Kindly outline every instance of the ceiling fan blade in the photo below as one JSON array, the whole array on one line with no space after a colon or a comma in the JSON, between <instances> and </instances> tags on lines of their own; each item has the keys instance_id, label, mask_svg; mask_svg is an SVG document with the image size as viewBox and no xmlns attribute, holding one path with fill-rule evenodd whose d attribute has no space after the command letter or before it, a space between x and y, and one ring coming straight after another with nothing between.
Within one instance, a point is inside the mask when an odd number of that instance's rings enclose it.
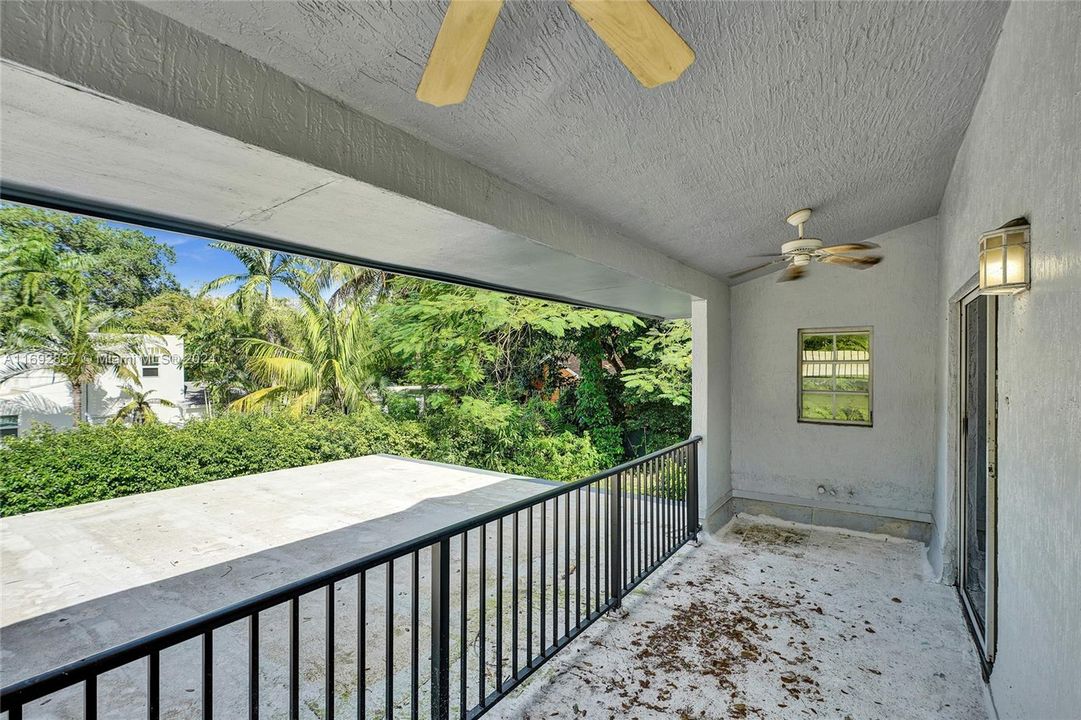
<instances>
[{"instance_id":1,"label":"ceiling fan blade","mask_svg":"<svg viewBox=\"0 0 1081 720\"><path fill-rule=\"evenodd\" d=\"M777 283L797 280L802 278L805 273L805 266L790 265L782 275L778 277Z\"/></svg>"},{"instance_id":2,"label":"ceiling fan blade","mask_svg":"<svg viewBox=\"0 0 1081 720\"><path fill-rule=\"evenodd\" d=\"M647 0L567 0L571 6L612 51L645 88L650 88L676 80L695 60L694 52Z\"/></svg>"},{"instance_id":3,"label":"ceiling fan blade","mask_svg":"<svg viewBox=\"0 0 1081 720\"><path fill-rule=\"evenodd\" d=\"M504 0L451 0L431 51L416 93L417 100L439 107L461 103L467 96Z\"/></svg>"},{"instance_id":4,"label":"ceiling fan blade","mask_svg":"<svg viewBox=\"0 0 1081 720\"><path fill-rule=\"evenodd\" d=\"M823 247L819 249L822 253L832 254L854 252L866 250L875 249L879 247L877 244L869 242L860 242L856 243L849 243Z\"/></svg>"},{"instance_id":5,"label":"ceiling fan blade","mask_svg":"<svg viewBox=\"0 0 1081 720\"><path fill-rule=\"evenodd\" d=\"M756 276L765 275L780 269L780 263L788 259L781 256L775 256L775 259L760 265L759 265L727 275L727 279L736 279L773 266L772 269L765 273L760 273Z\"/></svg>"},{"instance_id":6,"label":"ceiling fan blade","mask_svg":"<svg viewBox=\"0 0 1081 720\"><path fill-rule=\"evenodd\" d=\"M865 269L873 266L877 264L882 260L882 256L866 256L852 257L841 255L828 255L819 258L820 262L831 264L836 264L856 269Z\"/></svg>"}]
</instances>

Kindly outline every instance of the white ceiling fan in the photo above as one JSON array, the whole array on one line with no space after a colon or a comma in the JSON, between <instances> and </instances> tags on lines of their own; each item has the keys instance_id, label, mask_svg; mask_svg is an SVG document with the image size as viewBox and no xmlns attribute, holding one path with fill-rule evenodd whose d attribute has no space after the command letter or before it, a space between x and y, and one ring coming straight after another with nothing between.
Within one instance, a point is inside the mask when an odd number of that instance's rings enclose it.
<instances>
[{"instance_id":1,"label":"white ceiling fan","mask_svg":"<svg viewBox=\"0 0 1081 720\"><path fill-rule=\"evenodd\" d=\"M815 262L837 265L854 269L865 269L879 263L883 257L876 255L851 255L878 248L876 244L868 242L849 243L823 247L823 243L819 238L804 237L804 225L809 219L812 213L811 209L805 208L789 214L785 221L798 228L799 238L782 244L780 254L755 255L751 257L767 257L772 259L765 263L729 275L728 279L736 279L758 271L769 269L760 275L771 273L784 268L785 272L778 278L778 282L797 280L803 277L808 266Z\"/></svg>"}]
</instances>

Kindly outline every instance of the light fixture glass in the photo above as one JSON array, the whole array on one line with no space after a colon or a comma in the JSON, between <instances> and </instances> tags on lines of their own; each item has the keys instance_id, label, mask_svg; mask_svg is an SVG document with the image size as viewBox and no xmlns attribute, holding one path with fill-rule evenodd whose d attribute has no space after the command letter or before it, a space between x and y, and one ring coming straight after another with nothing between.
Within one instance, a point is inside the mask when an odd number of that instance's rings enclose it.
<instances>
[{"instance_id":1,"label":"light fixture glass","mask_svg":"<svg viewBox=\"0 0 1081 720\"><path fill-rule=\"evenodd\" d=\"M981 235L980 240L979 267L979 286L981 294L1014 294L1028 289L1030 284L1029 268L1030 227L1024 218L1019 218L993 231Z\"/></svg>"}]
</instances>

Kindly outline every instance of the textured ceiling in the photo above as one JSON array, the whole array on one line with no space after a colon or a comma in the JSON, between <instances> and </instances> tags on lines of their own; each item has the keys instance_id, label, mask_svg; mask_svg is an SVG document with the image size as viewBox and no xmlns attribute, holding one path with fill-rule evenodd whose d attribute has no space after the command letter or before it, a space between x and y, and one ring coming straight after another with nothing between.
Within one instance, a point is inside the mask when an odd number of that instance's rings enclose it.
<instances>
[{"instance_id":1,"label":"textured ceiling","mask_svg":"<svg viewBox=\"0 0 1081 720\"><path fill-rule=\"evenodd\" d=\"M853 3L659 2L655 5L697 52L697 60L679 81L653 90L643 89L564 2L508 2L502 11L469 98L463 105L437 109L417 102L413 93L442 16L443 4L419 2L215 2L147 3L153 8L250 55L312 87L555 202L612 225L622 233L719 277L747 265L748 254L771 252L792 233L782 218L802 205L817 209L808 230L829 242L855 241L935 214L994 47L1006 5L1001 3Z\"/></svg>"}]
</instances>

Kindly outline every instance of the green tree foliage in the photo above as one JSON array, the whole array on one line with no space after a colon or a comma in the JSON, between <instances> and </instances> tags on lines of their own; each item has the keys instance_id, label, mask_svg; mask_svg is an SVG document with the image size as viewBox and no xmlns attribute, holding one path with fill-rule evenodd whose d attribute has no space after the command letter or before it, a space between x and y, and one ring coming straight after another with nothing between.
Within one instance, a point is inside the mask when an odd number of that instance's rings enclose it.
<instances>
[{"instance_id":1,"label":"green tree foliage","mask_svg":"<svg viewBox=\"0 0 1081 720\"><path fill-rule=\"evenodd\" d=\"M8 303L14 300L21 304L31 304L44 293L63 296L70 281L64 273L79 272L88 292L87 302L93 306L118 310L131 309L165 291L179 289L169 267L177 259L172 249L140 231L114 227L104 222L71 214L15 205L0 206L0 296Z\"/></svg>"},{"instance_id":2,"label":"green tree foliage","mask_svg":"<svg viewBox=\"0 0 1081 720\"><path fill-rule=\"evenodd\" d=\"M396 300L381 310L380 321L390 349L405 369L404 376L408 382L425 386L436 386L458 392L474 392L486 386L506 393L521 394L548 370L574 351L577 338L588 329L608 327L629 331L641 325L641 321L632 316L615 312L582 308L472 288L400 278L392 282L397 291Z\"/></svg>"},{"instance_id":3,"label":"green tree foliage","mask_svg":"<svg viewBox=\"0 0 1081 720\"><path fill-rule=\"evenodd\" d=\"M124 312L113 309L95 309L89 305L89 290L78 280L63 299L46 293L39 303L4 339L4 349L12 354L0 372L0 382L47 367L66 379L71 389L74 423L83 419L82 403L84 388L105 373L111 372L136 384L140 382L134 368L134 358L143 351L143 340L122 332Z\"/></svg>"},{"instance_id":4,"label":"green tree foliage","mask_svg":"<svg viewBox=\"0 0 1081 720\"><path fill-rule=\"evenodd\" d=\"M238 310L232 302L226 299L192 295L183 291L170 291L159 295L135 309L126 324L132 332L146 332L181 336L184 342L183 366L186 381L203 385L213 407L220 408L259 387L248 366L248 354L241 339L254 336L259 332L252 317Z\"/></svg>"},{"instance_id":5,"label":"green tree foliage","mask_svg":"<svg viewBox=\"0 0 1081 720\"><path fill-rule=\"evenodd\" d=\"M112 423L118 423L129 422L135 425L157 422L158 418L153 408L154 403L163 407L176 408L176 404L164 398L150 398L157 391L151 390L142 391L129 386L121 388L121 395L128 400L115 414Z\"/></svg>"},{"instance_id":6,"label":"green tree foliage","mask_svg":"<svg viewBox=\"0 0 1081 720\"><path fill-rule=\"evenodd\" d=\"M313 411L321 407L329 407L345 414L369 403L368 390L377 383L374 369L377 364L378 344L371 331L368 314L362 305L349 304L339 310L320 294L312 282L304 282L299 287L299 309L284 341L276 342L261 338L248 338L243 342L249 354L248 366L262 387L233 402L232 407L238 410L250 410L284 405L294 414Z\"/></svg>"},{"instance_id":7,"label":"green tree foliage","mask_svg":"<svg viewBox=\"0 0 1081 720\"><path fill-rule=\"evenodd\" d=\"M211 247L226 251L235 256L244 267L244 271L219 277L206 284L203 289L204 293L224 288L233 287L233 291L228 297L240 307L250 307L257 310L259 305L269 305L273 297L273 287L276 282L293 288L298 282L297 273L302 263L299 258L291 255L229 243L213 243Z\"/></svg>"},{"instance_id":8,"label":"green tree foliage","mask_svg":"<svg viewBox=\"0 0 1081 720\"><path fill-rule=\"evenodd\" d=\"M676 320L653 326L631 344L639 366L627 369L621 374L629 399L639 402L650 402L663 399L675 406L689 406L691 399L691 333L689 323L685 320Z\"/></svg>"},{"instance_id":9,"label":"green tree foliage","mask_svg":"<svg viewBox=\"0 0 1081 720\"><path fill-rule=\"evenodd\" d=\"M604 366L606 356L602 344L600 332L592 332L583 337L577 346L580 369L580 381L576 389L575 416L580 426L589 433L605 465L615 464L624 456L622 431L615 419L609 394L610 377Z\"/></svg>"},{"instance_id":10,"label":"green tree foliage","mask_svg":"<svg viewBox=\"0 0 1081 720\"><path fill-rule=\"evenodd\" d=\"M171 429L153 421L153 399L133 384L117 417L128 422L61 433L38 429L28 438L5 441L0 463L13 462L14 490L2 489L18 508L35 509L376 452L385 452L566 481L685 438L689 430L690 332L686 322L656 323L623 314L390 275L383 272L216 243L240 260L244 270L213 280L196 294L178 289L167 269L172 251L146 235L58 213L6 206L0 210L0 326L9 348L35 348L74 360L57 368L78 390L104 372L131 372L117 358L139 339L168 333L183 338L185 379L205 386L215 417ZM420 386L420 395L389 390L395 383ZM285 297L275 297L276 285L290 288Z\"/></svg>"},{"instance_id":11,"label":"green tree foliage","mask_svg":"<svg viewBox=\"0 0 1081 720\"><path fill-rule=\"evenodd\" d=\"M83 425L64 433L38 425L27 437L6 439L0 457L0 513L10 515L176 487L256 473L380 453L384 453L485 467L486 450L475 448L475 436L487 431L460 417L455 427L395 420L373 408L347 415L325 412L296 416L280 413L228 413L211 419L193 420L180 429L156 422L138 425ZM596 470L596 456L586 439L566 434L528 437L506 455L498 455L489 469L561 480L580 478Z\"/></svg>"}]
</instances>

